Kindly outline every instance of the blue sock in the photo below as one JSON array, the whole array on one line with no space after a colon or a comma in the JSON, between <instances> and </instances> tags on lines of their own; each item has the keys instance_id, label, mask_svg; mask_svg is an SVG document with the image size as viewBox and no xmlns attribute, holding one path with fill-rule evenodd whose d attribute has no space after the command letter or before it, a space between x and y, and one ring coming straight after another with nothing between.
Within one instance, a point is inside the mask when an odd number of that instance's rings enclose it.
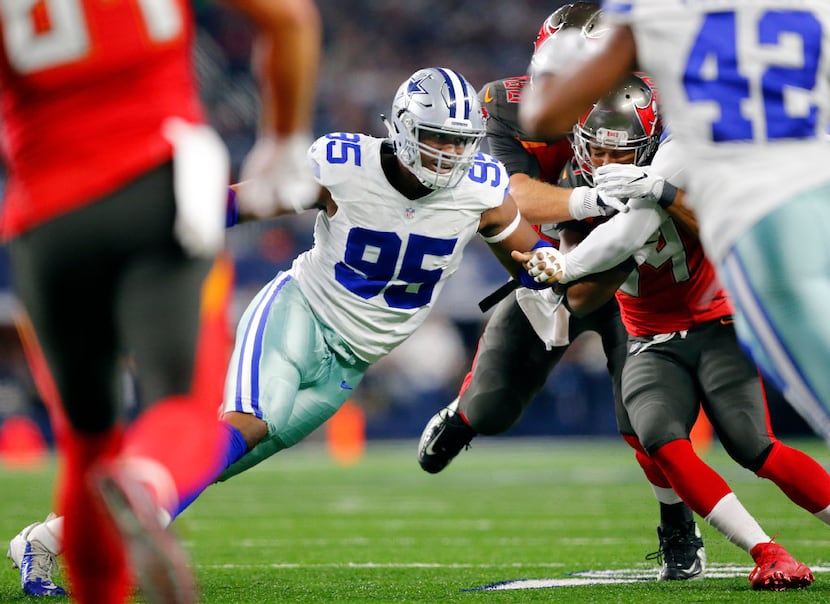
<instances>
[{"instance_id":1,"label":"blue sock","mask_svg":"<svg viewBox=\"0 0 830 604\"><path fill-rule=\"evenodd\" d=\"M238 429L224 421L220 421L223 431L223 444L225 447L225 454L222 467L218 469L214 477L219 475L223 471L243 456L247 451L247 446L244 437ZM214 481L211 478L211 482L196 490L188 494L180 494L180 499L179 504L173 515L173 519L177 517Z\"/></svg>"}]
</instances>

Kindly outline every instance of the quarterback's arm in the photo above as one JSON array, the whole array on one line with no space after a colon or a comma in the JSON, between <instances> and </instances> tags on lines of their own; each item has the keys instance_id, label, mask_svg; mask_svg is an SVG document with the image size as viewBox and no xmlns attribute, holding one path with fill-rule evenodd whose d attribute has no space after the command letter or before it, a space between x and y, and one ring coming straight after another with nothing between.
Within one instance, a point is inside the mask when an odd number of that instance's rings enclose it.
<instances>
[{"instance_id":1,"label":"quarterback's arm","mask_svg":"<svg viewBox=\"0 0 830 604\"><path fill-rule=\"evenodd\" d=\"M534 136L551 137L559 136L569 131L580 115L598 99L610 91L627 75L636 69L636 48L633 34L627 26L614 25L608 33L600 39L598 47L583 60L576 59L555 75L546 75L534 79L534 85L526 90L519 108L519 118L521 126Z\"/></svg>"}]
</instances>

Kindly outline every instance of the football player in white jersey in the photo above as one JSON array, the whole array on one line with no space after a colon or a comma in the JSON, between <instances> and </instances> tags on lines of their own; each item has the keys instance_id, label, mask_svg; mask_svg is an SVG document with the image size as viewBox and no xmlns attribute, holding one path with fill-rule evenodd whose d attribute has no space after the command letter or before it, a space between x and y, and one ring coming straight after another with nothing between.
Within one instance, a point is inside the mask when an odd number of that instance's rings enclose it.
<instances>
[{"instance_id":1,"label":"football player in white jersey","mask_svg":"<svg viewBox=\"0 0 830 604\"><path fill-rule=\"evenodd\" d=\"M607 0L603 6L611 30L587 59L569 64L555 78L556 84L526 96L519 113L525 127L535 133L548 135L568 129L573 119L635 67L647 72L656 80L671 129L688 162L688 193L700 222L702 241L735 305L737 329L744 348L811 426L830 444L830 383L825 374L830 360L830 324L823 315L830 290L830 242L826 235L830 217L830 148L825 137L830 116L830 3L825 0L719 0ZM602 193L632 197L661 192L663 180L644 171L632 179L630 172L611 166L598 170L596 181Z\"/></svg>"},{"instance_id":2,"label":"football player in white jersey","mask_svg":"<svg viewBox=\"0 0 830 604\"><path fill-rule=\"evenodd\" d=\"M485 133L484 117L473 85L452 69L428 68L417 71L399 86L388 121L389 139L349 133L331 133L313 143L308 154L314 176L322 186L313 247L296 258L290 270L279 274L257 294L240 319L233 355L227 374L222 426L227 453L220 467L191 493L179 493L180 507L168 511L175 517L219 476L222 481L299 442L323 423L351 396L369 366L401 343L424 321L446 280L459 268L464 247L480 233L509 271L528 287L541 288L510 256L512 250L548 245L521 216L508 191L508 177L503 164L478 150ZM10 542L9 556L18 564L30 535L36 531L47 547L45 567L50 570L61 547L62 518L53 518L27 527ZM241 209L259 215L253 196L267 195L260 182L246 181L233 187ZM274 196L270 211L279 214L303 210L292 206L291 201Z\"/></svg>"}]
</instances>

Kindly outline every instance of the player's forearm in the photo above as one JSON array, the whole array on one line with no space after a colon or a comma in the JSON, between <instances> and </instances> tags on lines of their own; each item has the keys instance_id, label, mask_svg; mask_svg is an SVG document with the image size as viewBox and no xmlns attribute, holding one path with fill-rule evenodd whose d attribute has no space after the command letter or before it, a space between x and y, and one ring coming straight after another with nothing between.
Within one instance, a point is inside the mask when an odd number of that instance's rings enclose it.
<instances>
[{"instance_id":1,"label":"player's forearm","mask_svg":"<svg viewBox=\"0 0 830 604\"><path fill-rule=\"evenodd\" d=\"M569 212L569 199L571 190L540 181L523 174L515 174L510 178L511 194L524 217L532 224L539 224L560 222L572 219Z\"/></svg>"},{"instance_id":2,"label":"player's forearm","mask_svg":"<svg viewBox=\"0 0 830 604\"><path fill-rule=\"evenodd\" d=\"M321 50L321 22L316 4L311 0L226 0L231 4L248 14L256 24L258 32L254 50L254 70L260 82L262 99L260 128L263 133L282 137L294 132L310 132L312 123Z\"/></svg>"},{"instance_id":3,"label":"player's forearm","mask_svg":"<svg viewBox=\"0 0 830 604\"><path fill-rule=\"evenodd\" d=\"M627 272L612 270L591 277L581 282L570 285L566 289L564 302L575 317L583 317L599 309L612 298L619 287L625 280Z\"/></svg>"},{"instance_id":4,"label":"player's forearm","mask_svg":"<svg viewBox=\"0 0 830 604\"><path fill-rule=\"evenodd\" d=\"M609 91L624 77L634 70L636 62L636 51L632 32L626 27L615 27L601 41L601 47L584 60L574 59L568 68L559 73L539 78L538 84L527 88L519 108L519 119L522 127L534 136L553 137L568 132L584 111Z\"/></svg>"},{"instance_id":5,"label":"player's forearm","mask_svg":"<svg viewBox=\"0 0 830 604\"><path fill-rule=\"evenodd\" d=\"M566 254L565 272L562 278L562 282L571 282L589 275L598 273L614 268L629 258L646 243L648 239L665 219L665 213L642 201L642 207L633 206L628 213L615 215L611 220L598 226L574 249Z\"/></svg>"}]
</instances>

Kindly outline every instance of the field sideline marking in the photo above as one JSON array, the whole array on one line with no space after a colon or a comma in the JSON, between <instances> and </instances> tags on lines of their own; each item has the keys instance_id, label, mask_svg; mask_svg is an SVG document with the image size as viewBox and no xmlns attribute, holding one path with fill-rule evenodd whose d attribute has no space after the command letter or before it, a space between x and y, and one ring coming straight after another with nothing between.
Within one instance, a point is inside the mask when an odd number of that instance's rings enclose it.
<instances>
[{"instance_id":1,"label":"field sideline marking","mask_svg":"<svg viewBox=\"0 0 830 604\"><path fill-rule=\"evenodd\" d=\"M461 591L492 591L573 587L586 585L621 584L656 581L659 570L656 566L636 568L576 571L567 573L565 577L555 578L516 579L500 581L482 586L462 589ZM564 563L505 564L423 563L398 563L349 562L312 564L290 563L250 564L198 564L198 568L208 570L302 569L335 568L369 569L402 568L420 569L424 568L465 569L500 569L505 572L514 569L543 568L562 568ZM710 579L748 577L753 567L723 564L707 564L705 576ZM814 573L830 573L830 566L811 566Z\"/></svg>"},{"instance_id":2,"label":"field sideline marking","mask_svg":"<svg viewBox=\"0 0 830 604\"><path fill-rule=\"evenodd\" d=\"M590 570L567 573L568 577L549 579L530 579L508 580L468 589L462 591L491 591L571 587L584 585L619 584L656 581L659 569L653 568L647 570L639 569ZM753 567L745 566L709 564L706 568L705 577L710 579L725 578L748 577ZM811 566L814 573L830 572L830 566Z\"/></svg>"},{"instance_id":3,"label":"field sideline marking","mask_svg":"<svg viewBox=\"0 0 830 604\"><path fill-rule=\"evenodd\" d=\"M456 568L460 569L479 568L501 568L505 569L516 568L562 568L565 563L544 563L524 564L520 563L508 564L476 564L454 563L450 564L438 563L376 563L370 562L364 563L348 562L346 563L321 563L315 564L295 563L245 564L230 563L226 564L198 564L197 567L203 569L261 569L265 568L280 569L327 568L442 568L452 569Z\"/></svg>"}]
</instances>

